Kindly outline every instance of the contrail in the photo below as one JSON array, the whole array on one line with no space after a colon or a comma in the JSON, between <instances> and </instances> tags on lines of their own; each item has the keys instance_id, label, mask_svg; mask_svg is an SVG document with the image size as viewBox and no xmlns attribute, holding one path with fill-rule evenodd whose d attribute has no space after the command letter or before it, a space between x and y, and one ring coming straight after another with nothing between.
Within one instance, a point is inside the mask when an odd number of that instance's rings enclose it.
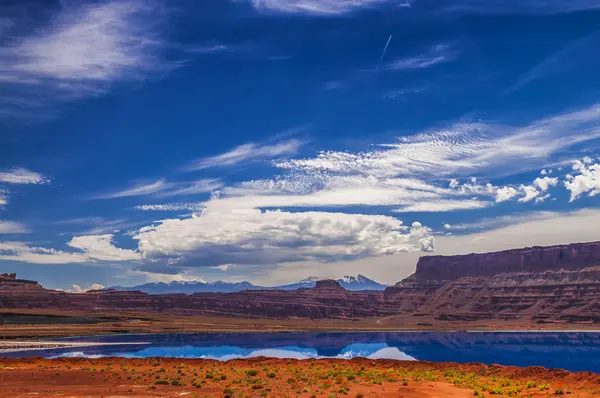
<instances>
[{"instance_id":1,"label":"contrail","mask_svg":"<svg viewBox=\"0 0 600 398\"><path fill-rule=\"evenodd\" d=\"M390 35L382 53L377 65L376 70L377 72L382 61L384 57L388 47L392 38L392 35Z\"/></svg>"}]
</instances>

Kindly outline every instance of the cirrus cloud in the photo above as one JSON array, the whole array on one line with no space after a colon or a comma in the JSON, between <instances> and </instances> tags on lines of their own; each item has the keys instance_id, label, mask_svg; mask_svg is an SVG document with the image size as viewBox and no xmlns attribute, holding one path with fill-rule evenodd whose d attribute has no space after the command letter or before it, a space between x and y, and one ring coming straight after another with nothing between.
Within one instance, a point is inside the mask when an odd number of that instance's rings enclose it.
<instances>
[{"instance_id":1,"label":"cirrus cloud","mask_svg":"<svg viewBox=\"0 0 600 398\"><path fill-rule=\"evenodd\" d=\"M260 11L267 11L279 13L304 14L327 16L343 14L360 8L371 7L377 4L386 2L388 0L250 0L253 7Z\"/></svg>"},{"instance_id":2,"label":"cirrus cloud","mask_svg":"<svg viewBox=\"0 0 600 398\"><path fill-rule=\"evenodd\" d=\"M49 182L49 179L38 173L30 171L24 168L15 168L0 172L0 183L19 184L45 184Z\"/></svg>"}]
</instances>

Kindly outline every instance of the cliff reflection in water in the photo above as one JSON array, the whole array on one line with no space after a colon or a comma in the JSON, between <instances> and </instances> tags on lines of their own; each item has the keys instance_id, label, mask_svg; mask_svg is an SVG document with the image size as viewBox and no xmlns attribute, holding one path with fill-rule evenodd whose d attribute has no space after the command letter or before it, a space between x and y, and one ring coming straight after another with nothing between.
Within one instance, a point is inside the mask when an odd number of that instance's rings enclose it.
<instances>
[{"instance_id":1,"label":"cliff reflection in water","mask_svg":"<svg viewBox=\"0 0 600 398\"><path fill-rule=\"evenodd\" d=\"M52 350L13 354L11 356L109 356L142 357L163 356L193 358L209 358L223 360L263 356L300 359L317 358L349 358L358 357L457 362L463 363L470 362L523 366L540 366L578 371L588 370L600 373L600 333L590 332L438 332L342 333L291 333L172 334L93 336L61 340L88 341L108 343L138 342L142 341L146 344L90 347L63 350Z\"/></svg>"}]
</instances>

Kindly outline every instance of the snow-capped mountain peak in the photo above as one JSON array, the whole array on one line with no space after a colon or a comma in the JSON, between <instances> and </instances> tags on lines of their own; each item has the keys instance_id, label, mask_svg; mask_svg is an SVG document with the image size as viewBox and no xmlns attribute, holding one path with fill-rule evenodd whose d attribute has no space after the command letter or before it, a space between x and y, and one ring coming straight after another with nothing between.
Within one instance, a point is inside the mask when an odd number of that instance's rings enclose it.
<instances>
[{"instance_id":1,"label":"snow-capped mountain peak","mask_svg":"<svg viewBox=\"0 0 600 398\"><path fill-rule=\"evenodd\" d=\"M359 274L355 276L345 276L336 280L342 285L342 286L348 290L384 290L386 287L386 285L380 284L360 274Z\"/></svg>"},{"instance_id":2,"label":"snow-capped mountain peak","mask_svg":"<svg viewBox=\"0 0 600 398\"><path fill-rule=\"evenodd\" d=\"M254 285L248 281L236 282L231 282L217 281L213 282L197 281L174 281L169 283L159 282L151 283L130 287L115 286L107 289L126 290L136 290L151 294L183 293L188 294L203 292L221 292L225 293L238 292L244 290L271 289L286 290L292 290L300 288L310 288L314 287L317 281L324 278L314 276L310 276L297 283L285 285L267 287ZM378 283L360 274L356 276L345 276L337 280L344 289L356 291L361 290L384 290L386 286Z\"/></svg>"}]
</instances>

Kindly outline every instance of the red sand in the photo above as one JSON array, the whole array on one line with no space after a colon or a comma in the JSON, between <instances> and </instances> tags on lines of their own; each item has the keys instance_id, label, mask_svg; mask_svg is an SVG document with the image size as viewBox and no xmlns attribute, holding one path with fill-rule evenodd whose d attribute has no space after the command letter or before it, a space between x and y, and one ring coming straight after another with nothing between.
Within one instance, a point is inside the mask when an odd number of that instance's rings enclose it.
<instances>
[{"instance_id":1,"label":"red sand","mask_svg":"<svg viewBox=\"0 0 600 398\"><path fill-rule=\"evenodd\" d=\"M44 359L33 358L29 359L0 359L0 396L5 397L155 397L225 397L290 397L437 397L441 398L486 396L523 396L540 397L563 394L583 398L600 396L600 375L592 373L573 373L561 370L551 370L537 367L521 368L492 365L439 363L365 359L339 360L325 359L304 361L261 358L226 362L169 358L131 359L117 358L84 359L78 358Z\"/></svg>"}]
</instances>

